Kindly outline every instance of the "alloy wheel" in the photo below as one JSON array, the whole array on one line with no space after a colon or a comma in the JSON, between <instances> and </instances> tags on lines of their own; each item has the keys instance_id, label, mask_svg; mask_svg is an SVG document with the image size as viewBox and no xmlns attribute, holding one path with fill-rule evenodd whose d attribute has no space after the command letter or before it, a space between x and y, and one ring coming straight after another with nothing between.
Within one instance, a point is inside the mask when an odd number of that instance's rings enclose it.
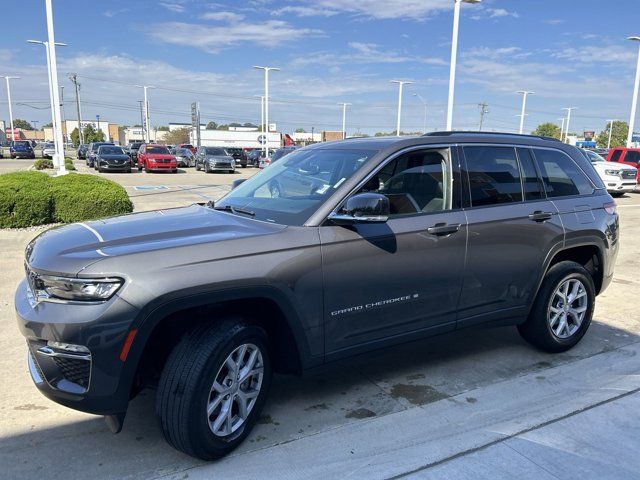
<instances>
[{"instance_id":1,"label":"alloy wheel","mask_svg":"<svg viewBox=\"0 0 640 480\"><path fill-rule=\"evenodd\" d=\"M262 354L259 348L253 344L243 344L235 349L226 359L216 375L209 394L206 411L207 422L212 433L219 437L225 437L234 433L245 424L257 400L263 383L264 367Z\"/></svg>"},{"instance_id":2,"label":"alloy wheel","mask_svg":"<svg viewBox=\"0 0 640 480\"><path fill-rule=\"evenodd\" d=\"M554 335L562 340L570 337L578 331L585 317L588 306L588 293L583 283L577 279L574 278L563 281L557 288L551 298L548 311L548 320L549 326Z\"/></svg>"}]
</instances>

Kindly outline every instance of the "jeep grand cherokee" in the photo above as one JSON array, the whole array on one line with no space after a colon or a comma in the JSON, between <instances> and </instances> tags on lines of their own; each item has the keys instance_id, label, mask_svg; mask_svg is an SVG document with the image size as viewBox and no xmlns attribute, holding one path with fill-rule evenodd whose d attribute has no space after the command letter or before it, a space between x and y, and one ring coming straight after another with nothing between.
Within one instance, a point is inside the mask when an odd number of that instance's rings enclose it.
<instances>
[{"instance_id":1,"label":"jeep grand cherokee","mask_svg":"<svg viewBox=\"0 0 640 480\"><path fill-rule=\"evenodd\" d=\"M610 284L619 243L616 207L590 162L574 147L539 137L458 132L433 134L417 138L355 139L314 145L296 151L241 184L216 203L137 214L65 226L46 231L26 247L26 277L14 295L19 326L27 341L29 370L37 387L47 397L71 408L105 416L113 432L121 429L130 399L145 386L157 386L156 411L166 440L179 450L203 459L216 459L238 446L254 426L266 399L273 372L297 372L356 353L481 324L514 325L528 342L545 351L562 352L574 346L585 335L591 320L596 296Z\"/></svg>"}]
</instances>

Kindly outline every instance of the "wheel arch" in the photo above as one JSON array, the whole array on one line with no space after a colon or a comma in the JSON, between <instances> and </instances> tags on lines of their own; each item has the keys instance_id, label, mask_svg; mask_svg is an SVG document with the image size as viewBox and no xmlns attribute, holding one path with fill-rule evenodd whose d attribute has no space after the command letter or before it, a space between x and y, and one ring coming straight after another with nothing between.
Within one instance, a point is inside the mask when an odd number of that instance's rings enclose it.
<instances>
[{"instance_id":1,"label":"wheel arch","mask_svg":"<svg viewBox=\"0 0 640 480\"><path fill-rule=\"evenodd\" d=\"M566 244L561 248L550 253L546 260L544 269L538 284L536 295L549 269L558 263L564 261L573 261L583 266L590 274L594 282L596 294L599 294L603 286L604 278L604 247L601 239Z\"/></svg>"}]
</instances>

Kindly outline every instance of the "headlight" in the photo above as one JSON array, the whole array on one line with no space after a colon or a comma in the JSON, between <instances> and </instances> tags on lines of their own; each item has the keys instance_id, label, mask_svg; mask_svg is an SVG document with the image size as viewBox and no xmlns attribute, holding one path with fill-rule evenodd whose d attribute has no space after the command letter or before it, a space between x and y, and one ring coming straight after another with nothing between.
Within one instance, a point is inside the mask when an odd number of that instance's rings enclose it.
<instances>
[{"instance_id":1,"label":"headlight","mask_svg":"<svg viewBox=\"0 0 640 480\"><path fill-rule=\"evenodd\" d=\"M121 286L123 282L121 279L112 278L96 279L82 279L61 277L43 276L31 274L30 283L34 295L38 301L66 300L79 301L105 301L112 297Z\"/></svg>"},{"instance_id":2,"label":"headlight","mask_svg":"<svg viewBox=\"0 0 640 480\"><path fill-rule=\"evenodd\" d=\"M619 176L619 171L617 170L605 170L605 175L615 176Z\"/></svg>"}]
</instances>

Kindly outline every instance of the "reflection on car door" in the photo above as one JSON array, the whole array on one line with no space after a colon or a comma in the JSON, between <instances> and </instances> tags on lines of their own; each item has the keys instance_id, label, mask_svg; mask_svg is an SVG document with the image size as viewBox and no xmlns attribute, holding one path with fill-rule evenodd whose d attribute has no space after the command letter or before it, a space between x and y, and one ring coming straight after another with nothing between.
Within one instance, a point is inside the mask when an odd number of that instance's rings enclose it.
<instances>
[{"instance_id":1,"label":"reflection on car door","mask_svg":"<svg viewBox=\"0 0 640 480\"><path fill-rule=\"evenodd\" d=\"M527 307L536 291L546 256L557 245L563 242L564 230L556 207L546 198L529 149L506 146L466 146L460 149L465 161L462 177L468 186L470 206L466 210L469 234L466 266L459 308L459 325L463 326L486 321L488 316L496 321L501 315L513 319L520 315L526 315Z\"/></svg>"},{"instance_id":2,"label":"reflection on car door","mask_svg":"<svg viewBox=\"0 0 640 480\"><path fill-rule=\"evenodd\" d=\"M456 308L460 292L467 237L465 216L460 204L459 166L450 149L413 149L393 159L371 176L359 190L384 194L390 199L392 215L385 224L358 224L348 227L327 224L320 229L325 298L325 349L329 358L340 356L342 350L358 347L365 349L387 342L398 341L409 337L455 329Z\"/></svg>"}]
</instances>

